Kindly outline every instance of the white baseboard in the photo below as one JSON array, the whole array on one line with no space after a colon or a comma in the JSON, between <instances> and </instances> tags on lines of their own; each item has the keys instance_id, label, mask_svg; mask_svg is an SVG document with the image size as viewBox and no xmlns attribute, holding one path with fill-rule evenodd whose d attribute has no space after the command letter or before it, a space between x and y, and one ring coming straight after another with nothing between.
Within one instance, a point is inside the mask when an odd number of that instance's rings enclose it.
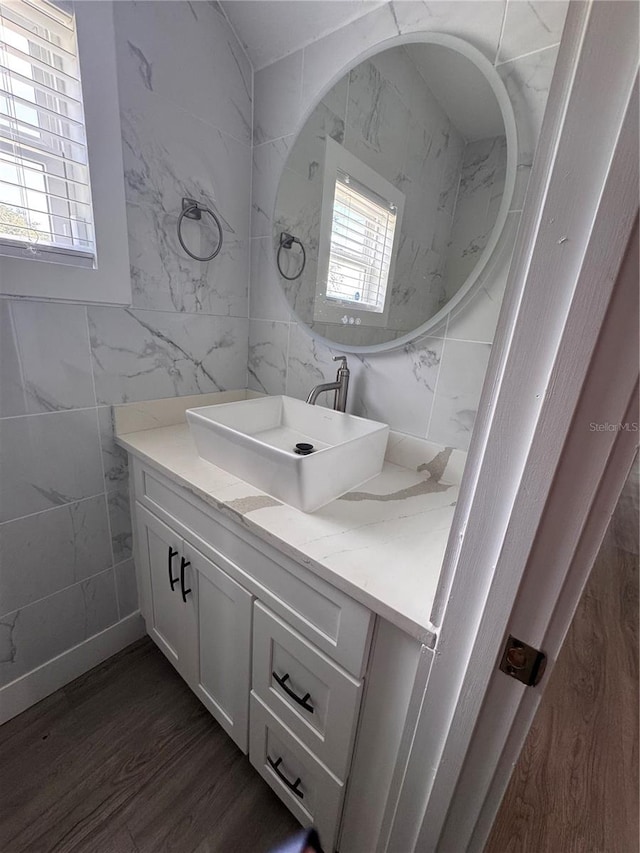
<instances>
[{"instance_id":1,"label":"white baseboard","mask_svg":"<svg viewBox=\"0 0 640 853\"><path fill-rule=\"evenodd\" d=\"M145 623L140 613L136 612L85 641L75 646L35 669L29 672L0 689L0 725L44 698L141 637L145 634Z\"/></svg>"}]
</instances>

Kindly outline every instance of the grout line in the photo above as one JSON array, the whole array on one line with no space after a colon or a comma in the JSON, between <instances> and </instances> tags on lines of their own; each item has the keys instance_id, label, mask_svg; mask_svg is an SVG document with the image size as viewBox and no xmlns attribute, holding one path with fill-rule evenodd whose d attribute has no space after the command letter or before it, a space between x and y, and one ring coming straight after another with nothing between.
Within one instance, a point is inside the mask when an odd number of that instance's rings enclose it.
<instances>
[{"instance_id":1,"label":"grout line","mask_svg":"<svg viewBox=\"0 0 640 853\"><path fill-rule=\"evenodd\" d=\"M495 68L498 63L498 59L500 55L506 22L507 12L508 7L510 0L506 0L503 12L499 37L495 57L493 64Z\"/></svg>"},{"instance_id":2,"label":"grout line","mask_svg":"<svg viewBox=\"0 0 640 853\"><path fill-rule=\"evenodd\" d=\"M66 591L83 584L87 581L113 571L114 566L110 566L86 577L80 580L76 581L50 593L12 610L0 615L0 620L15 613L20 612Z\"/></svg>"},{"instance_id":3,"label":"grout line","mask_svg":"<svg viewBox=\"0 0 640 853\"><path fill-rule=\"evenodd\" d=\"M513 63L518 61L555 48L559 48L560 42L556 42L556 43L525 53L503 61L495 65L496 69L508 64ZM548 92L547 97L548 99Z\"/></svg>"},{"instance_id":4,"label":"grout line","mask_svg":"<svg viewBox=\"0 0 640 853\"><path fill-rule=\"evenodd\" d=\"M291 137L295 137L297 135L295 131L289 133L263 141L252 146L254 150L255 149L260 148L264 146L269 145L275 142L279 142L287 139Z\"/></svg>"},{"instance_id":5,"label":"grout line","mask_svg":"<svg viewBox=\"0 0 640 853\"><path fill-rule=\"evenodd\" d=\"M100 424L100 413L96 404L95 412L98 440L98 447L100 466L102 477L103 492L105 500L105 508L111 558L111 567L115 564L113 544L113 537L109 507L109 499L106 484L106 476ZM97 399L93 354L91 344L88 314L88 308L85 306L85 314L86 330L88 339L91 362L91 371L93 386L94 399ZM112 407L109 407L112 424L113 429L113 420Z\"/></svg>"},{"instance_id":6,"label":"grout line","mask_svg":"<svg viewBox=\"0 0 640 853\"><path fill-rule=\"evenodd\" d=\"M428 419L426 432L424 436L426 440L431 440L429 438L430 430L437 399L437 395L441 372L443 366L447 340L446 334L447 335L450 317L448 314L445 325L445 336L443 340L443 347L433 392L433 398Z\"/></svg>"},{"instance_id":7,"label":"grout line","mask_svg":"<svg viewBox=\"0 0 640 853\"><path fill-rule=\"evenodd\" d=\"M312 37L294 50L270 61L265 65L255 69L257 72L262 71L283 60L294 55L298 51L314 46L326 38L349 26L359 20L379 11L389 4L383 0L379 0L374 8L361 12L357 12L343 21L337 26L320 32Z\"/></svg>"},{"instance_id":8,"label":"grout line","mask_svg":"<svg viewBox=\"0 0 640 853\"><path fill-rule=\"evenodd\" d=\"M234 26L228 16L226 10L222 4L223 3L217 3L218 7L226 21L244 55L249 63L252 74L252 82L255 71L254 66L247 49L239 37Z\"/></svg>"},{"instance_id":9,"label":"grout line","mask_svg":"<svg viewBox=\"0 0 640 853\"><path fill-rule=\"evenodd\" d=\"M494 341L487 340L464 338L457 337L453 336L448 336L446 340L455 342L475 344L492 346Z\"/></svg>"},{"instance_id":10,"label":"grout line","mask_svg":"<svg viewBox=\"0 0 640 853\"><path fill-rule=\"evenodd\" d=\"M122 617L119 598L118 591L118 587L116 579L115 567L114 569L113 565L111 569L113 582L116 607L116 610L118 621L121 621Z\"/></svg>"},{"instance_id":11,"label":"grout line","mask_svg":"<svg viewBox=\"0 0 640 853\"><path fill-rule=\"evenodd\" d=\"M40 510L0 522L0 528L5 525L37 516L63 508L69 507L86 501L93 500L100 497L105 497L106 501L106 492L104 491L92 495L76 499Z\"/></svg>"},{"instance_id":12,"label":"grout line","mask_svg":"<svg viewBox=\"0 0 640 853\"><path fill-rule=\"evenodd\" d=\"M0 421L4 421L15 420L23 418L29 418L53 415L58 415L79 412L88 412L100 407L96 405L70 409L62 409L45 412L26 413L21 415L13 415L0 417Z\"/></svg>"},{"instance_id":13,"label":"grout line","mask_svg":"<svg viewBox=\"0 0 640 853\"><path fill-rule=\"evenodd\" d=\"M292 323L288 321L287 342L286 349L285 372L285 388L284 392L286 396L288 394L289 378L289 360L290 356L291 336L291 329Z\"/></svg>"}]
</instances>

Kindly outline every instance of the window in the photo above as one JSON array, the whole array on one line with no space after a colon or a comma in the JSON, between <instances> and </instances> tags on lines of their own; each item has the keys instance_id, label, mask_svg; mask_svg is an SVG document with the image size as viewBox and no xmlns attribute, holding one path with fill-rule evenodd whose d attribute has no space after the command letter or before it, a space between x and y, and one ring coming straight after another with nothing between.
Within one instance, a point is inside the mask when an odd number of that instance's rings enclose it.
<instances>
[{"instance_id":1,"label":"window","mask_svg":"<svg viewBox=\"0 0 640 853\"><path fill-rule=\"evenodd\" d=\"M384 325L388 316L392 278L404 197L395 187L331 139L327 139L321 224L319 273L314 308L314 321Z\"/></svg>"},{"instance_id":2,"label":"window","mask_svg":"<svg viewBox=\"0 0 640 853\"><path fill-rule=\"evenodd\" d=\"M120 304L129 304L131 297L112 3L71 3L66 0L0 0L0 294Z\"/></svg>"},{"instance_id":3,"label":"window","mask_svg":"<svg viewBox=\"0 0 640 853\"><path fill-rule=\"evenodd\" d=\"M83 104L74 15L45 0L13 0L10 4L0 1L0 252L19 256L26 251L37 257L42 253L49 259L64 262L84 262L92 266L95 258L95 249Z\"/></svg>"},{"instance_id":4,"label":"window","mask_svg":"<svg viewBox=\"0 0 640 853\"><path fill-rule=\"evenodd\" d=\"M394 236L397 211L395 205L373 198L371 193L344 173L340 173L335 183L329 264L326 294L328 298L354 303L358 307L380 313L384 310Z\"/></svg>"}]
</instances>

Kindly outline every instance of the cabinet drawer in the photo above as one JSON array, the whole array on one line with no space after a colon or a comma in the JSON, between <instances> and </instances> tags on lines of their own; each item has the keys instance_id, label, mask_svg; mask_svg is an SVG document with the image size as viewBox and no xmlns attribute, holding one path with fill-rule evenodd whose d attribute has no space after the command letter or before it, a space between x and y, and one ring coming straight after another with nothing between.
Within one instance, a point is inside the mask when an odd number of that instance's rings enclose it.
<instances>
[{"instance_id":1,"label":"cabinet drawer","mask_svg":"<svg viewBox=\"0 0 640 853\"><path fill-rule=\"evenodd\" d=\"M339 778L345 779L348 771L363 682L356 680L260 603L256 601L254 609L253 660L253 690L278 718Z\"/></svg>"},{"instance_id":2,"label":"cabinet drawer","mask_svg":"<svg viewBox=\"0 0 640 853\"><path fill-rule=\"evenodd\" d=\"M358 678L364 673L374 615L368 609L280 552L195 496L184 497L185 491L169 481L161 474L134 460L135 499L151 510L233 578L259 598L316 645Z\"/></svg>"},{"instance_id":3,"label":"cabinet drawer","mask_svg":"<svg viewBox=\"0 0 640 853\"><path fill-rule=\"evenodd\" d=\"M329 772L268 709L252 691L250 714L250 762L303 825L308 826L313 824L318 830L323 848L329 853L334 850L344 790L344 785Z\"/></svg>"}]
</instances>

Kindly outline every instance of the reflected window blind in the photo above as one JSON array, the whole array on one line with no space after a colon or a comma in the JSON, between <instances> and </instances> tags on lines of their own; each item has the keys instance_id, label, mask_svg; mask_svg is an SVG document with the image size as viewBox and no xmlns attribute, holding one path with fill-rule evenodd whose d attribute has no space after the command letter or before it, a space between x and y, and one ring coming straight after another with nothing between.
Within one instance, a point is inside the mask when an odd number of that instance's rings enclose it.
<instances>
[{"instance_id":1,"label":"reflected window blind","mask_svg":"<svg viewBox=\"0 0 640 853\"><path fill-rule=\"evenodd\" d=\"M26 250L35 256L72 255L85 265L93 265L95 245L82 95L74 15L66 11L64 4L55 5L44 0L0 0L0 253L24 256Z\"/></svg>"},{"instance_id":2,"label":"reflected window blind","mask_svg":"<svg viewBox=\"0 0 640 853\"><path fill-rule=\"evenodd\" d=\"M394 237L397 213L395 206L387 202L347 175L339 173L335 186L327 290L327 297L356 304L363 309L381 313L384 309Z\"/></svg>"}]
</instances>

